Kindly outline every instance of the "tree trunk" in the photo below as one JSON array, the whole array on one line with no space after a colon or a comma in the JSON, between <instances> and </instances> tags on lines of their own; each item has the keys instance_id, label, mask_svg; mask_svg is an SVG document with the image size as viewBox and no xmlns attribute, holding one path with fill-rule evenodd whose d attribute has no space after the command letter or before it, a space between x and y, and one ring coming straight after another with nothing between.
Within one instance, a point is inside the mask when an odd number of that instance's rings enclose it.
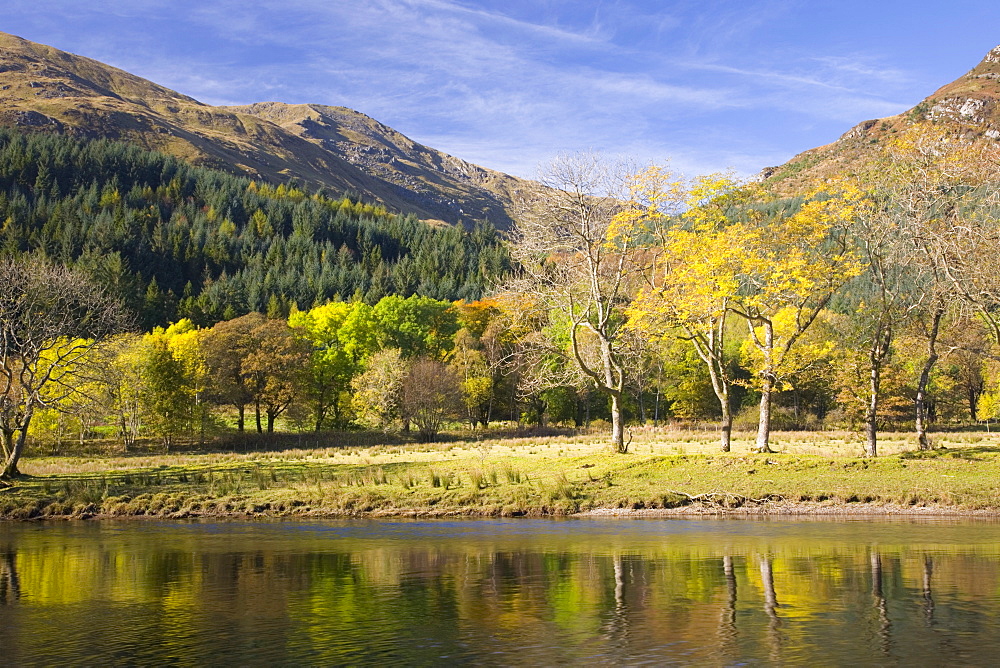
<instances>
[{"instance_id":1,"label":"tree trunk","mask_svg":"<svg viewBox=\"0 0 1000 668\"><path fill-rule=\"evenodd\" d=\"M616 453L623 454L627 453L628 446L624 441L624 436L622 406L622 397L620 392L610 392L611 402L612 438L612 443Z\"/></svg>"},{"instance_id":2,"label":"tree trunk","mask_svg":"<svg viewBox=\"0 0 1000 668\"><path fill-rule=\"evenodd\" d=\"M776 380L773 361L774 347L774 339L773 322L763 317L759 321L764 329L764 340L760 342L755 331L753 318L747 320L751 336L764 358L763 368L759 373L762 382L759 412L758 430L755 447L755 451L761 453L772 453L769 444L772 396Z\"/></svg>"},{"instance_id":3,"label":"tree trunk","mask_svg":"<svg viewBox=\"0 0 1000 668\"><path fill-rule=\"evenodd\" d=\"M11 431L5 430L0 433L0 440L2 443L4 458L3 469L0 473L0 479L9 479L20 475L18 464L23 453L26 437L27 425L17 430Z\"/></svg>"},{"instance_id":4,"label":"tree trunk","mask_svg":"<svg viewBox=\"0 0 1000 668\"><path fill-rule=\"evenodd\" d=\"M16 452L16 445L14 437L15 431L6 429L0 430L0 451L3 457L3 468L0 472L0 479L5 479L13 477L18 474L17 463L19 456Z\"/></svg>"},{"instance_id":5,"label":"tree trunk","mask_svg":"<svg viewBox=\"0 0 1000 668\"><path fill-rule=\"evenodd\" d=\"M237 408L238 412L237 427L239 433L243 433L245 430L245 405L238 405Z\"/></svg>"},{"instance_id":6,"label":"tree trunk","mask_svg":"<svg viewBox=\"0 0 1000 668\"><path fill-rule=\"evenodd\" d=\"M770 374L763 374L762 379L761 396L759 408L759 417L758 430L755 447L755 451L761 453L769 453L773 452L769 446L769 441L771 414L771 408L774 380Z\"/></svg>"},{"instance_id":7,"label":"tree trunk","mask_svg":"<svg viewBox=\"0 0 1000 668\"><path fill-rule=\"evenodd\" d=\"M722 452L731 452L731 438L733 418L729 401L727 396L725 401L721 402L722 413L721 426L721 439L720 448Z\"/></svg>"},{"instance_id":8,"label":"tree trunk","mask_svg":"<svg viewBox=\"0 0 1000 668\"><path fill-rule=\"evenodd\" d=\"M726 374L724 354L726 315L725 310L720 317L714 318L712 327L701 338L696 331L688 330L697 353L708 368L714 394L719 402L722 416L721 423L722 432L720 445L722 452L731 452L732 417L729 390L729 381Z\"/></svg>"},{"instance_id":9,"label":"tree trunk","mask_svg":"<svg viewBox=\"0 0 1000 668\"><path fill-rule=\"evenodd\" d=\"M868 404L866 408L865 415L866 455L870 457L877 457L877 414L880 386L880 367L873 362L870 371Z\"/></svg>"},{"instance_id":10,"label":"tree trunk","mask_svg":"<svg viewBox=\"0 0 1000 668\"><path fill-rule=\"evenodd\" d=\"M258 434L263 433L260 403L255 401L255 414L256 430Z\"/></svg>"},{"instance_id":11,"label":"tree trunk","mask_svg":"<svg viewBox=\"0 0 1000 668\"><path fill-rule=\"evenodd\" d=\"M915 428L917 436L919 450L925 451L931 449L932 445L927 433L928 419L929 415L927 390L929 383L930 374L939 357L936 347L936 342L944 312L943 308L937 308L933 314L931 326L928 336L928 356L921 372L918 384L915 402L916 413Z\"/></svg>"},{"instance_id":12,"label":"tree trunk","mask_svg":"<svg viewBox=\"0 0 1000 668\"><path fill-rule=\"evenodd\" d=\"M893 334L892 327L883 321L879 326L873 339L869 354L869 392L865 415L866 455L872 457L877 457L877 424L878 410L881 393L881 370L890 353Z\"/></svg>"},{"instance_id":13,"label":"tree trunk","mask_svg":"<svg viewBox=\"0 0 1000 668\"><path fill-rule=\"evenodd\" d=\"M16 428L7 428L0 431L0 446L3 452L3 468L0 472L0 479L9 479L20 475L18 464L24 450L27 434L34 411L34 404L29 402Z\"/></svg>"}]
</instances>

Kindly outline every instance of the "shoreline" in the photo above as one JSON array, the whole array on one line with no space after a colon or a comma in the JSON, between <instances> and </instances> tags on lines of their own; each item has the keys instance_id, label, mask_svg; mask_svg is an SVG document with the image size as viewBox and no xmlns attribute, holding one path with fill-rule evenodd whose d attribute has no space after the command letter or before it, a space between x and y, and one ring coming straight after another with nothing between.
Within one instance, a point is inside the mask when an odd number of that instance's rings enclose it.
<instances>
[{"instance_id":1,"label":"shoreline","mask_svg":"<svg viewBox=\"0 0 1000 668\"><path fill-rule=\"evenodd\" d=\"M588 518L720 517L741 518L786 517L1000 517L1000 434L948 434L947 447L925 452L911 450L872 459L845 454L834 438L844 434L789 435L783 452L761 454L745 452L715 453L711 434L677 435L669 440L659 435L637 444L628 455L610 453L604 441L592 438L541 437L521 440L364 447L330 447L242 453L221 452L124 456L53 456L33 458L25 475L0 488L0 521L57 518L299 518L569 517Z\"/></svg>"},{"instance_id":2,"label":"shoreline","mask_svg":"<svg viewBox=\"0 0 1000 668\"><path fill-rule=\"evenodd\" d=\"M183 510L166 512L144 511L129 513L104 512L95 507L75 508L69 513L39 513L28 516L1 516L0 523L59 521L228 520L280 519L284 520L401 519L607 519L637 520L642 519L736 519L801 518L824 519L961 518L1000 519L1000 509L983 508L973 509L942 505L908 505L864 502L850 503L769 501L761 504L739 507L725 507L698 503L669 508L624 508L602 507L573 512L552 511L544 509L506 514L475 507L463 508L384 508L367 511L355 511L302 507L278 510L274 509L218 511Z\"/></svg>"}]
</instances>

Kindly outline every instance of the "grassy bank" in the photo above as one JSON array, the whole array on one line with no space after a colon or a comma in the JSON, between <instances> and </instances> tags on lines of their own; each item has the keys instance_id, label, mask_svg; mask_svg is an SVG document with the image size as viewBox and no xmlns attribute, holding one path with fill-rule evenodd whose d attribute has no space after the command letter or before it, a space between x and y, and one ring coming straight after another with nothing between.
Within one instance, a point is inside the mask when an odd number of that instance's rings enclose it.
<instances>
[{"instance_id":1,"label":"grassy bank","mask_svg":"<svg viewBox=\"0 0 1000 668\"><path fill-rule=\"evenodd\" d=\"M862 459L860 440L850 433L778 434L774 443L781 453L762 455L749 453L750 437L736 440L732 454L717 453L712 433L668 432L638 434L628 455L609 455L607 442L597 437L544 437L417 445L401 444L342 447L333 442L320 447L274 451L31 458L23 463L26 476L0 491L0 517L11 519L55 517L128 516L171 517L285 515L323 516L392 515L534 515L567 514L603 509L726 508L848 508L866 504L1000 512L1000 435L979 433L941 434L932 453L916 453L909 435L887 435L882 444L884 455L876 459Z\"/></svg>"}]
</instances>

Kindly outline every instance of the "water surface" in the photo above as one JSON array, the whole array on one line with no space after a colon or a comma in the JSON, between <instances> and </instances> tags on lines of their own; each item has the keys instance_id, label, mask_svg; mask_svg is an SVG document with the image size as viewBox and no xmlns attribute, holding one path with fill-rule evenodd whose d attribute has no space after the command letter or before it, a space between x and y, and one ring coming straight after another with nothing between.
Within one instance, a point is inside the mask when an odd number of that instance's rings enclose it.
<instances>
[{"instance_id":1,"label":"water surface","mask_svg":"<svg viewBox=\"0 0 1000 668\"><path fill-rule=\"evenodd\" d=\"M0 665L408 664L413 665L723 665L774 663L801 665L988 665L1000 655L1000 523L968 520L785 520L574 519L564 520L169 522L154 521L0 524Z\"/></svg>"}]
</instances>

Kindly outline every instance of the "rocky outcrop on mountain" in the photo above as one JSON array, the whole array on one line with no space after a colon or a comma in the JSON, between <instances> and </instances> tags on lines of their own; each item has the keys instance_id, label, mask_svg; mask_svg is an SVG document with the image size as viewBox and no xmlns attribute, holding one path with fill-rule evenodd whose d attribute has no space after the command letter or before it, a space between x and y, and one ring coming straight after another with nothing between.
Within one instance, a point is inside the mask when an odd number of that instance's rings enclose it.
<instances>
[{"instance_id":1,"label":"rocky outcrop on mountain","mask_svg":"<svg viewBox=\"0 0 1000 668\"><path fill-rule=\"evenodd\" d=\"M1000 45L990 51L980 63L966 74L941 88L904 113L886 118L863 121L849 130L833 143L805 151L781 166L765 168L760 177L770 181L783 190L794 191L808 181L824 178L836 173L850 172L872 154L872 148L914 123L928 122L947 130L949 134L967 141L995 141L1000 139Z\"/></svg>"}]
</instances>

